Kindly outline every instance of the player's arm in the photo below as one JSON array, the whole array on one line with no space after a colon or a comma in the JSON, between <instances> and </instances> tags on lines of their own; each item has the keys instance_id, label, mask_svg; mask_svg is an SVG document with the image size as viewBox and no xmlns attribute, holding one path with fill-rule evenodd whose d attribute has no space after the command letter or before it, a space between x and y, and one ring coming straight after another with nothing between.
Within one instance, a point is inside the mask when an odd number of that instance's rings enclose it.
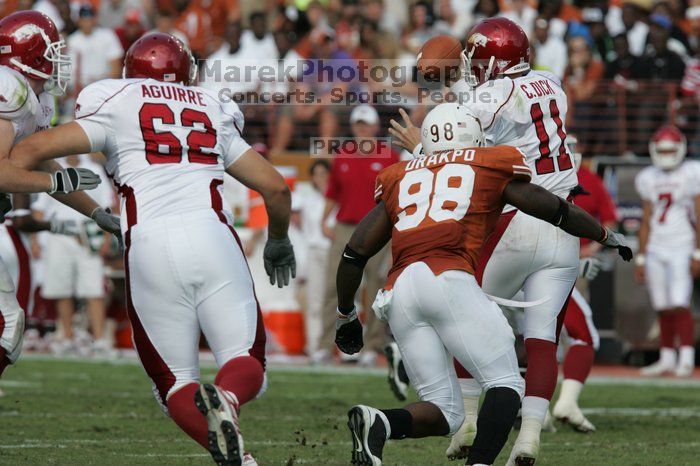
<instances>
[{"instance_id":1,"label":"player's arm","mask_svg":"<svg viewBox=\"0 0 700 466\"><path fill-rule=\"evenodd\" d=\"M296 266L293 248L287 236L291 211L291 191L278 171L254 149L248 149L230 165L226 168L226 172L247 187L261 193L269 219L268 230L268 239L264 252L265 268L272 284L277 283L278 287L289 285L290 278L296 277Z\"/></svg>"},{"instance_id":2,"label":"player's arm","mask_svg":"<svg viewBox=\"0 0 700 466\"><path fill-rule=\"evenodd\" d=\"M62 168L54 159L74 154L88 153L93 151L92 143L80 125L74 122L66 124L33 134L12 148L9 159L12 165L24 170L39 168L52 173L52 189L48 190L56 200L93 219L104 230L114 234L120 234L119 219L101 207L88 195L79 191L94 188L101 183L101 178L90 170L82 168Z\"/></svg>"},{"instance_id":3,"label":"player's arm","mask_svg":"<svg viewBox=\"0 0 700 466\"><path fill-rule=\"evenodd\" d=\"M587 238L599 242L603 245L616 248L623 259L629 261L632 257L632 251L625 243L623 236L605 228L585 211L553 194L541 187L522 180L513 180L507 184L503 191L503 200L527 214L553 224L574 236Z\"/></svg>"},{"instance_id":4,"label":"player's arm","mask_svg":"<svg viewBox=\"0 0 700 466\"><path fill-rule=\"evenodd\" d=\"M368 260L376 254L387 244L391 237L392 224L388 216L384 202L380 201L362 220L356 228L342 255L339 265L336 278L336 284L338 299L338 308L336 324L336 344L345 354L352 354L360 351L363 345L362 334L362 327L358 319L354 304L355 295L361 284L364 268Z\"/></svg>"},{"instance_id":5,"label":"player's arm","mask_svg":"<svg viewBox=\"0 0 700 466\"><path fill-rule=\"evenodd\" d=\"M63 168L57 165L48 173L32 170L36 168L41 168L39 161L34 161L40 156L33 151L39 151L36 144L44 139L44 132L37 133L25 139L11 149L7 146L12 144L14 133L11 122L4 120L0 120L0 134L2 134L2 145L1 154L5 156L0 161L0 190L5 192L22 193L45 192L70 192L79 190L92 189L100 183L99 176L86 169ZM42 145L47 149L51 149L51 140ZM18 154L30 154L21 156ZM81 153L76 151L71 153Z\"/></svg>"},{"instance_id":6,"label":"player's arm","mask_svg":"<svg viewBox=\"0 0 700 466\"><path fill-rule=\"evenodd\" d=\"M694 278L698 278L700 275L700 221L696 220L695 225L695 229L696 247L692 255L691 270ZM695 195L694 200L695 218L700 220L700 195Z\"/></svg>"},{"instance_id":7,"label":"player's arm","mask_svg":"<svg viewBox=\"0 0 700 466\"><path fill-rule=\"evenodd\" d=\"M635 259L635 278L640 284L645 282L645 258L648 241L652 211L652 203L647 200L642 200L642 206L643 210L640 228L638 234L638 238L639 246L637 255Z\"/></svg>"}]
</instances>

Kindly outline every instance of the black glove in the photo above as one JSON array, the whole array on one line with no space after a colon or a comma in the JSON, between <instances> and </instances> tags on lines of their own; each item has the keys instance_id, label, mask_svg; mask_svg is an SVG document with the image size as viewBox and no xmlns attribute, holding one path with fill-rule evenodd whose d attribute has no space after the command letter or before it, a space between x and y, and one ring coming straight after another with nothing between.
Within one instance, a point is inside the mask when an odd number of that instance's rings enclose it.
<instances>
[{"instance_id":1,"label":"black glove","mask_svg":"<svg viewBox=\"0 0 700 466\"><path fill-rule=\"evenodd\" d=\"M10 195L5 193L0 193L0 223L5 221L5 215L10 212L13 208Z\"/></svg>"},{"instance_id":2,"label":"black glove","mask_svg":"<svg viewBox=\"0 0 700 466\"><path fill-rule=\"evenodd\" d=\"M289 285L290 278L296 278L296 265L293 247L288 237L278 239L274 238L268 238L263 253L264 267L270 279L270 284L274 286L275 282L279 288Z\"/></svg>"},{"instance_id":3,"label":"black glove","mask_svg":"<svg viewBox=\"0 0 700 466\"><path fill-rule=\"evenodd\" d=\"M619 233L606 228L606 235L604 239L600 243L608 247L614 248L618 250L618 253L622 259L626 261L630 261L633 257L633 253L630 247L626 243L625 236Z\"/></svg>"},{"instance_id":4,"label":"black glove","mask_svg":"<svg viewBox=\"0 0 700 466\"><path fill-rule=\"evenodd\" d=\"M335 327L336 331L335 343L342 352L346 354L353 354L359 352L363 347L363 332L362 325L359 320L355 308L351 313L347 315L343 314L338 310Z\"/></svg>"},{"instance_id":5,"label":"black glove","mask_svg":"<svg viewBox=\"0 0 700 466\"><path fill-rule=\"evenodd\" d=\"M66 168L50 174L52 178L52 188L48 192L49 194L60 193L68 193L76 191L90 190L96 188L102 181L99 175L85 168Z\"/></svg>"}]
</instances>

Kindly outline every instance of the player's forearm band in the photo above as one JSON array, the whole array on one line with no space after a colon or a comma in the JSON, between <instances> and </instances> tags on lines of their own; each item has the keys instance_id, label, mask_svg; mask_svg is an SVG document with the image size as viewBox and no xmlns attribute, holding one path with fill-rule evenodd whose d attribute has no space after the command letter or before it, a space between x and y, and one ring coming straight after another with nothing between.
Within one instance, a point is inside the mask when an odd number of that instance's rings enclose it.
<instances>
[{"instance_id":1,"label":"player's forearm band","mask_svg":"<svg viewBox=\"0 0 700 466\"><path fill-rule=\"evenodd\" d=\"M559 204L557 211L554 217L549 222L558 227L566 223L569 213L569 203L561 198L558 198Z\"/></svg>"},{"instance_id":2,"label":"player's forearm band","mask_svg":"<svg viewBox=\"0 0 700 466\"><path fill-rule=\"evenodd\" d=\"M364 256L358 253L351 248L347 244L343 252L341 260L349 264L357 267L363 270L369 259L369 257Z\"/></svg>"}]
</instances>

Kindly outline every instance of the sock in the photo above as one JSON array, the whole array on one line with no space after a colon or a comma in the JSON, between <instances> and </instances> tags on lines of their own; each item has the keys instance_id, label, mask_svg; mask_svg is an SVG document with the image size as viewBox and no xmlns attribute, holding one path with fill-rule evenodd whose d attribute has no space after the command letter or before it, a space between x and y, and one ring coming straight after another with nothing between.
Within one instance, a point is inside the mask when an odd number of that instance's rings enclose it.
<instances>
[{"instance_id":1,"label":"sock","mask_svg":"<svg viewBox=\"0 0 700 466\"><path fill-rule=\"evenodd\" d=\"M380 410L385 416L390 426L389 439L403 439L409 437L412 432L413 416L407 409L386 409L384 410Z\"/></svg>"},{"instance_id":2,"label":"sock","mask_svg":"<svg viewBox=\"0 0 700 466\"><path fill-rule=\"evenodd\" d=\"M549 408L550 401L546 399L534 396L525 396L522 401L522 406L521 411L523 422L527 418L538 419L540 423L540 427L544 420Z\"/></svg>"},{"instance_id":3,"label":"sock","mask_svg":"<svg viewBox=\"0 0 700 466\"><path fill-rule=\"evenodd\" d=\"M556 404L562 403L564 406L573 404L578 406L578 401L579 397L584 385L581 381L572 379L567 379L565 378L562 383L560 393ZM556 414L556 408L555 411Z\"/></svg>"},{"instance_id":4,"label":"sock","mask_svg":"<svg viewBox=\"0 0 700 466\"><path fill-rule=\"evenodd\" d=\"M168 397L167 404L169 414L175 423L188 435L203 447L208 450L208 428L206 419L197 408L194 402L194 396L200 385L196 383L190 383L181 388Z\"/></svg>"},{"instance_id":5,"label":"sock","mask_svg":"<svg viewBox=\"0 0 700 466\"><path fill-rule=\"evenodd\" d=\"M680 346L688 346L693 347L695 342L694 339L694 320L691 311L687 309L683 309L683 310L675 313L675 333L678 337L680 342Z\"/></svg>"},{"instance_id":6,"label":"sock","mask_svg":"<svg viewBox=\"0 0 700 466\"><path fill-rule=\"evenodd\" d=\"M563 374L565 379L572 379L580 382L581 383L585 383L593 364L595 353L595 351L592 346L577 344L571 346L568 350L565 357L563 365Z\"/></svg>"},{"instance_id":7,"label":"sock","mask_svg":"<svg viewBox=\"0 0 700 466\"><path fill-rule=\"evenodd\" d=\"M679 349L678 366L695 366L695 348L691 346L681 346Z\"/></svg>"},{"instance_id":8,"label":"sock","mask_svg":"<svg viewBox=\"0 0 700 466\"><path fill-rule=\"evenodd\" d=\"M658 314L658 318L660 330L660 346L663 348L675 348L674 338L675 332L675 316L669 312L663 311Z\"/></svg>"},{"instance_id":9,"label":"sock","mask_svg":"<svg viewBox=\"0 0 700 466\"><path fill-rule=\"evenodd\" d=\"M234 394L238 400L240 406L253 399L259 394L264 382L264 369L260 362L255 358L251 356L241 356L228 361L219 369L214 382L217 386Z\"/></svg>"},{"instance_id":10,"label":"sock","mask_svg":"<svg viewBox=\"0 0 700 466\"><path fill-rule=\"evenodd\" d=\"M486 464L492 464L506 443L520 407L520 397L513 389L506 387L495 387L487 391L477 420L477 435L469 451L467 464L481 463Z\"/></svg>"},{"instance_id":11,"label":"sock","mask_svg":"<svg viewBox=\"0 0 700 466\"><path fill-rule=\"evenodd\" d=\"M525 340L525 344L528 358L528 366L525 379L525 397L538 397L547 400L551 400L556 387L558 372L558 366L556 356L556 344L545 340L530 338Z\"/></svg>"},{"instance_id":12,"label":"sock","mask_svg":"<svg viewBox=\"0 0 700 466\"><path fill-rule=\"evenodd\" d=\"M664 365L668 367L672 367L676 366L677 358L676 350L672 348L662 347L660 350L660 357L659 362Z\"/></svg>"}]
</instances>

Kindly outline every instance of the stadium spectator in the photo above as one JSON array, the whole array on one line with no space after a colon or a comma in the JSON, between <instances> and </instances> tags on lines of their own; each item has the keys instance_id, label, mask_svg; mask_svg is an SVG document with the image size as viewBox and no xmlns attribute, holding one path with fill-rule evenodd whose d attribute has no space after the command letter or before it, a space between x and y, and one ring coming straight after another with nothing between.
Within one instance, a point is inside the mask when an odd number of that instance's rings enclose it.
<instances>
[{"instance_id":1,"label":"stadium spectator","mask_svg":"<svg viewBox=\"0 0 700 466\"><path fill-rule=\"evenodd\" d=\"M337 268L344 249L357 224L374 206L375 178L381 169L398 161L398 154L388 147L375 145L375 150L372 154L354 155L341 152L337 154L333 164L326 196L326 201L321 222L324 234L332 240L330 249L326 277L333 277ZM382 287L386 271L383 266L389 255L389 248L385 247L383 251L373 257L368 263L365 269L365 280L366 299L363 308L365 312L365 329L364 346L358 362L364 365L373 365L378 354L385 344L385 327L376 317L370 307L377 290ZM337 304L336 288L334 280L328 280L324 295L322 312L323 320L323 331L320 344L314 362L324 362L330 360L335 349L335 320ZM354 108L350 116L352 135L360 142L375 141L380 129L379 115L374 108L368 105L360 105ZM335 217L338 223L332 228L327 227L326 220L337 207Z\"/></svg>"},{"instance_id":2,"label":"stadium spectator","mask_svg":"<svg viewBox=\"0 0 700 466\"><path fill-rule=\"evenodd\" d=\"M49 17L54 23L59 31L64 31L66 24L61 13L61 3L68 3L57 0L38 0L32 7L33 10L43 13ZM23 8L17 4L15 6L18 10ZM4 18L5 14L2 15Z\"/></svg>"},{"instance_id":3,"label":"stadium spectator","mask_svg":"<svg viewBox=\"0 0 700 466\"><path fill-rule=\"evenodd\" d=\"M116 28L115 32L119 40L123 50L127 51L131 45L145 33L141 18L141 14L139 10L133 9L127 12L124 17L123 24Z\"/></svg>"},{"instance_id":4,"label":"stadium spectator","mask_svg":"<svg viewBox=\"0 0 700 466\"><path fill-rule=\"evenodd\" d=\"M410 26L404 36L404 44L407 49L413 53L418 53L422 45L429 39L436 35L436 31L433 28L434 17L431 4L425 1L419 1L410 6Z\"/></svg>"},{"instance_id":5,"label":"stadium spectator","mask_svg":"<svg viewBox=\"0 0 700 466\"><path fill-rule=\"evenodd\" d=\"M171 0L159 0L155 3L162 9L169 9L175 17L175 28L183 32L187 39L189 46L196 58L205 57L221 46L228 22L241 21L238 0Z\"/></svg>"},{"instance_id":6,"label":"stadium spectator","mask_svg":"<svg viewBox=\"0 0 700 466\"><path fill-rule=\"evenodd\" d=\"M622 27L620 31L613 29L613 33L622 32L626 33L630 47L631 53L636 56L640 56L644 54L647 36L650 29L643 20L645 13L644 9L635 2L629 1L625 1L622 8L620 18Z\"/></svg>"},{"instance_id":7,"label":"stadium spectator","mask_svg":"<svg viewBox=\"0 0 700 466\"><path fill-rule=\"evenodd\" d=\"M268 30L267 25L267 19L264 12L258 11L251 14L249 20L250 28L243 31L240 39L242 47L250 52L252 56L259 58L272 59L279 59L279 51L272 35Z\"/></svg>"},{"instance_id":8,"label":"stadium spectator","mask_svg":"<svg viewBox=\"0 0 700 466\"><path fill-rule=\"evenodd\" d=\"M532 35L534 28L535 19L537 18L538 14L537 10L533 8L529 5L527 0L506 0L507 10L501 15L511 20L520 26L524 31L528 37L532 37Z\"/></svg>"},{"instance_id":9,"label":"stadium spectator","mask_svg":"<svg viewBox=\"0 0 700 466\"><path fill-rule=\"evenodd\" d=\"M678 13L671 3L664 1L658 1L652 8L650 16L650 22L655 22L655 17L660 17L661 20L670 24L669 42L668 47L675 52L685 58L687 57L690 51L690 45L686 32L679 26L679 22L683 19Z\"/></svg>"},{"instance_id":10,"label":"stadium spectator","mask_svg":"<svg viewBox=\"0 0 700 466\"><path fill-rule=\"evenodd\" d=\"M535 22L532 44L535 50L536 59L535 64L535 68L540 69L549 70L560 79L563 79L567 64L568 58L568 52L567 47L563 40L558 37L554 37L549 34L549 21L543 18L538 18Z\"/></svg>"},{"instance_id":11,"label":"stadium spectator","mask_svg":"<svg viewBox=\"0 0 700 466\"><path fill-rule=\"evenodd\" d=\"M473 17L473 23L475 24L487 18L499 15L500 13L500 5L498 1L494 0L478 0L474 8Z\"/></svg>"},{"instance_id":12,"label":"stadium spectator","mask_svg":"<svg viewBox=\"0 0 700 466\"><path fill-rule=\"evenodd\" d=\"M461 40L467 33L472 24L472 16L464 11L455 11L453 3L447 0L437 2L437 13L438 19L435 24L435 29L441 34L448 34Z\"/></svg>"},{"instance_id":13,"label":"stadium spectator","mask_svg":"<svg viewBox=\"0 0 700 466\"><path fill-rule=\"evenodd\" d=\"M154 28L151 32L159 32L171 34L180 40L186 45L190 46L186 35L181 31L175 28L175 18L172 12L166 9L156 11L154 19Z\"/></svg>"},{"instance_id":14,"label":"stadium spectator","mask_svg":"<svg viewBox=\"0 0 700 466\"><path fill-rule=\"evenodd\" d=\"M150 7L150 2L145 2L137 0L103 0L99 2L98 15L98 24L102 27L115 30L124 24L129 14L135 10L140 12L143 9Z\"/></svg>"},{"instance_id":15,"label":"stadium spectator","mask_svg":"<svg viewBox=\"0 0 700 466\"><path fill-rule=\"evenodd\" d=\"M305 277L304 282L306 353L314 360L322 359L322 355L318 354L324 319L322 315L323 307L322 297L326 286L327 261L331 242L322 232L321 224L326 200L324 194L327 190L330 171L330 165L326 160L320 159L311 164L309 171L311 184L311 188L303 191L295 191L293 195L292 206L293 215L292 220L301 231L307 243L306 259L299 262L305 265L299 276Z\"/></svg>"},{"instance_id":16,"label":"stadium spectator","mask_svg":"<svg viewBox=\"0 0 700 466\"><path fill-rule=\"evenodd\" d=\"M592 99L597 90L604 71L604 66L602 62L594 57L591 46L590 37L581 35L570 37L568 41L569 55L569 62L565 72L564 84L569 101L569 112L567 119L574 118L576 131L587 145L582 145L582 152L587 153L588 144L593 145L596 140L596 131L595 122L599 115L599 104Z\"/></svg>"},{"instance_id":17,"label":"stadium spectator","mask_svg":"<svg viewBox=\"0 0 700 466\"><path fill-rule=\"evenodd\" d=\"M689 38L688 39L691 49L694 53L698 53L700 50L700 3L699 5L691 7L686 11L686 19L688 23Z\"/></svg>"},{"instance_id":18,"label":"stadium spectator","mask_svg":"<svg viewBox=\"0 0 700 466\"><path fill-rule=\"evenodd\" d=\"M580 14L576 8L570 5L564 4L563 0L550 0L538 2L538 10L539 16L550 21L550 35L564 39L567 32L568 22L573 21L580 22Z\"/></svg>"},{"instance_id":19,"label":"stadium spectator","mask_svg":"<svg viewBox=\"0 0 700 466\"><path fill-rule=\"evenodd\" d=\"M96 13L94 7L89 4L85 4L80 7L78 15L78 30L68 37L67 44L72 62L72 75L71 84L76 95L86 86L98 80L109 78L116 78L120 76L122 67L121 60L124 52L117 36L113 30L97 26Z\"/></svg>"},{"instance_id":20,"label":"stadium spectator","mask_svg":"<svg viewBox=\"0 0 700 466\"><path fill-rule=\"evenodd\" d=\"M613 41L605 26L603 9L598 8L583 8L582 15L583 22L588 28L594 43L594 52L600 59L606 63L612 61L615 57L613 49Z\"/></svg>"},{"instance_id":21,"label":"stadium spectator","mask_svg":"<svg viewBox=\"0 0 700 466\"><path fill-rule=\"evenodd\" d=\"M58 220L73 220L82 225L81 234L77 237L53 234L47 234L46 241L45 261L46 273L42 289L42 296L46 299L56 300L56 306L62 339L54 341L52 351L58 354L87 351L99 355L108 356L112 354L112 340L105 335L105 324L106 312L104 299L105 291L105 274L102 256L108 251L111 238L103 234L99 228L91 221L47 195L43 195L32 207L41 216ZM80 348L74 331L73 320L78 299L85 300L93 343L91 348ZM113 208L114 192L108 183L103 182L98 189L92 190L89 194L100 206ZM60 161L67 166L86 168L104 175L104 169L86 156L70 156Z\"/></svg>"}]
</instances>

